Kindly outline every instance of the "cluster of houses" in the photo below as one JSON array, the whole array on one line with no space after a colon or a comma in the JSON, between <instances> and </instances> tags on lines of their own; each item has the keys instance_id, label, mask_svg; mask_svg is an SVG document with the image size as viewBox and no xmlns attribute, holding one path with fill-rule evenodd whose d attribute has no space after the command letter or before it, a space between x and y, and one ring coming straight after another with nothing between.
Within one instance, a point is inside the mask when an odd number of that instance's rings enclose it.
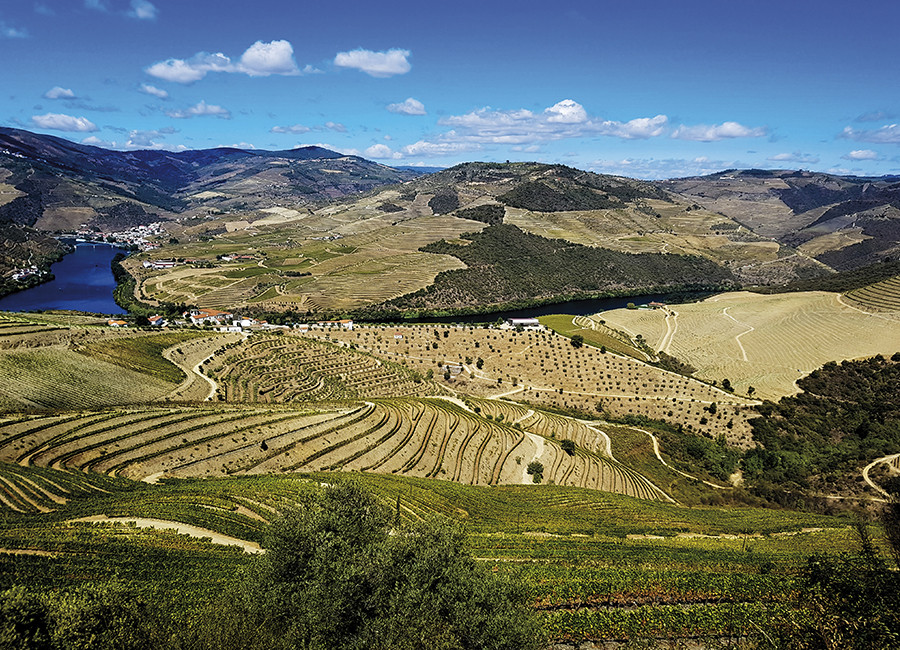
<instances>
[{"instance_id":1,"label":"cluster of houses","mask_svg":"<svg viewBox=\"0 0 900 650\"><path fill-rule=\"evenodd\" d=\"M35 266L33 264L32 266L20 269L16 269L11 276L12 280L17 281L21 281L33 276L41 275L44 273Z\"/></svg>"},{"instance_id":2,"label":"cluster of houses","mask_svg":"<svg viewBox=\"0 0 900 650\"><path fill-rule=\"evenodd\" d=\"M352 330L355 323L349 319L329 321L322 321L306 324L281 325L271 324L264 320L239 316L231 312L207 308L190 309L183 313L184 321L174 321L173 325L210 327L223 332L244 332L260 330L293 329L303 332L313 328L325 329L332 328L340 328ZM165 327L170 325L169 321L160 314L148 317L149 325L153 327ZM128 327L129 322L118 319L111 319L107 321L108 327Z\"/></svg>"},{"instance_id":3,"label":"cluster of houses","mask_svg":"<svg viewBox=\"0 0 900 650\"><path fill-rule=\"evenodd\" d=\"M159 237L165 234L162 222L155 222L148 225L139 225L124 231L104 232L95 232L83 229L76 232L76 242L112 242L135 246L142 251L147 251L159 248L159 244L148 239Z\"/></svg>"}]
</instances>

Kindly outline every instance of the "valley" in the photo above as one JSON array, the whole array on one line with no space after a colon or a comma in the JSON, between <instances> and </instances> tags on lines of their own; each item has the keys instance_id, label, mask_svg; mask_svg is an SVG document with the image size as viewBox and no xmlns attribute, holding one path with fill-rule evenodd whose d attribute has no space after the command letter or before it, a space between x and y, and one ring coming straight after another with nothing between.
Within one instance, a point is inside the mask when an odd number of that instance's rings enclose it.
<instances>
[{"instance_id":1,"label":"valley","mask_svg":"<svg viewBox=\"0 0 900 650\"><path fill-rule=\"evenodd\" d=\"M335 489L362 489L390 514L392 535L423 525L458 526L476 566L517 584L547 643L727 644L762 641L767 633L810 623L806 574L810 556L839 551L862 557L853 519L873 521L897 498L900 353L900 305L895 181L799 172L749 170L650 182L541 163L466 163L424 175L315 147L281 151L116 152L13 129L0 129L0 224L28 243L9 247L4 278L59 233L80 230L101 238L128 225L157 223L143 250L116 257L111 266L124 319L51 309L0 315L0 591L17 585L47 595L124 583L132 602L145 602L170 640L220 633L215 622L237 607L254 559L272 552L271 532L285 514L315 508ZM586 315L564 314L565 301L614 296L629 306ZM871 552L887 559L892 540L872 523ZM502 309L546 308L540 319L497 319Z\"/></svg>"}]
</instances>

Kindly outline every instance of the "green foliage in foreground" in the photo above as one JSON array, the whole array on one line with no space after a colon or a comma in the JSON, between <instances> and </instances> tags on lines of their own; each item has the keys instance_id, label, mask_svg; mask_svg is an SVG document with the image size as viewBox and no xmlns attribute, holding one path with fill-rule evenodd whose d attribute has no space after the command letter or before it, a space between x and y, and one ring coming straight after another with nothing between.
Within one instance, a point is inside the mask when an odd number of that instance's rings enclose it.
<instances>
[{"instance_id":1,"label":"green foliage in foreground","mask_svg":"<svg viewBox=\"0 0 900 650\"><path fill-rule=\"evenodd\" d=\"M390 510L356 484L346 482L325 490L321 498L307 508L287 515L272 527L265 546L270 550L255 564L249 592L250 618L257 618L262 628L275 633L270 647L408 649L420 648L455 649L513 649L537 647L537 625L525 604L524 593L507 581L493 576L464 551L464 536L458 527L433 520L389 530Z\"/></svg>"}]
</instances>

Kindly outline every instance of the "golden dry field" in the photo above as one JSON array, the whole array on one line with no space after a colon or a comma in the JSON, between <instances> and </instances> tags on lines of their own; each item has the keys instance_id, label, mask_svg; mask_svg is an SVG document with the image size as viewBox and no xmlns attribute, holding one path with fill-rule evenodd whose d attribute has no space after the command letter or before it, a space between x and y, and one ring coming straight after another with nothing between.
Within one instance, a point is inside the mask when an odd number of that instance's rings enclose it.
<instances>
[{"instance_id":1,"label":"golden dry field","mask_svg":"<svg viewBox=\"0 0 900 650\"><path fill-rule=\"evenodd\" d=\"M727 377L738 393L745 394L750 386L755 387L755 397L774 399L797 392L795 381L828 362L883 354L888 356L900 350L900 318L885 313L869 313L853 306L839 294L824 292L811 292L764 295L744 292L717 295L698 303L673 305L664 310L612 310L592 317L635 336L641 334L652 348L664 351L695 366L699 378L720 381Z\"/></svg>"}]
</instances>

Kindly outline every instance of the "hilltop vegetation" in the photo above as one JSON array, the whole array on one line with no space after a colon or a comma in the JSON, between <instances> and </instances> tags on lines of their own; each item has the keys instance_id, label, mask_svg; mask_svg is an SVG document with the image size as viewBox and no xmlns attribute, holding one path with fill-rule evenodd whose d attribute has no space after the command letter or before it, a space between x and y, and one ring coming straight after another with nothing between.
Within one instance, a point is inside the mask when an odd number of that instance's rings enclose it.
<instances>
[{"instance_id":1,"label":"hilltop vegetation","mask_svg":"<svg viewBox=\"0 0 900 650\"><path fill-rule=\"evenodd\" d=\"M464 246L443 241L423 247L422 252L452 255L466 264L466 269L439 273L429 288L387 302L383 306L386 310L421 311L460 310L476 305L483 308L532 303L595 295L626 295L668 290L696 290L726 287L735 282L730 272L706 259L692 256L649 254L631 254L578 245L561 239L548 239L524 232L514 225L492 225L479 233L472 233L462 236L471 243Z\"/></svg>"}]
</instances>

